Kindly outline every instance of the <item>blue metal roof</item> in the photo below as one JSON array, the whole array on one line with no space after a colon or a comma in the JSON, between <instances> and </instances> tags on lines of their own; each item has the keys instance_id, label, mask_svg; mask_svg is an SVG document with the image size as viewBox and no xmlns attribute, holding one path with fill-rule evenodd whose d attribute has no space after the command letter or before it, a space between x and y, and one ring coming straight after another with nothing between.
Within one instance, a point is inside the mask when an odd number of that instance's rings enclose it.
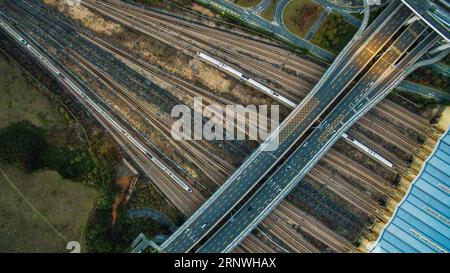
<instances>
[{"instance_id":1,"label":"blue metal roof","mask_svg":"<svg viewBox=\"0 0 450 273\"><path fill-rule=\"evenodd\" d=\"M392 218L383 230L379 238L371 252L380 253L393 253L397 252L404 253L418 252L433 253L448 253L450 249L450 149L450 127L441 138L430 156L425 163L421 171L410 187L407 194L397 208Z\"/></svg>"}]
</instances>

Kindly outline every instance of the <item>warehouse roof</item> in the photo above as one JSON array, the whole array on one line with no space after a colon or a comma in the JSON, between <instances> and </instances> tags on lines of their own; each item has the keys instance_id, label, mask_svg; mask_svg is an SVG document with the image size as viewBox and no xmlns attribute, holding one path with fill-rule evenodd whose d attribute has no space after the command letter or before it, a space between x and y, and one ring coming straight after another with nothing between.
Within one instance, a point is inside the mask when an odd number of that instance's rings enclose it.
<instances>
[{"instance_id":1,"label":"warehouse roof","mask_svg":"<svg viewBox=\"0 0 450 273\"><path fill-rule=\"evenodd\" d=\"M450 249L450 207L449 209L450 200L450 127L446 133L442 136L432 153L425 163L421 171L410 187L408 192L397 208L392 218L385 227L374 247L371 252L399 252L403 253L420 252L428 253L437 252L441 252L448 253Z\"/></svg>"}]
</instances>

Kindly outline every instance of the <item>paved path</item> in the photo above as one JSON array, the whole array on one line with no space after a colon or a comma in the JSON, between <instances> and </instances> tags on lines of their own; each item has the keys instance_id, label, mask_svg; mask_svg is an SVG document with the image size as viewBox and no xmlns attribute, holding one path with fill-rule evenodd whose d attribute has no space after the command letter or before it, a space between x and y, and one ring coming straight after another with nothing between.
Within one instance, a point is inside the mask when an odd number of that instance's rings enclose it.
<instances>
[{"instance_id":1,"label":"paved path","mask_svg":"<svg viewBox=\"0 0 450 273\"><path fill-rule=\"evenodd\" d=\"M308 31L304 38L307 40L311 40L322 24L323 22L329 14L331 10L325 9L320 15L319 17L314 23Z\"/></svg>"},{"instance_id":2,"label":"paved path","mask_svg":"<svg viewBox=\"0 0 450 273\"><path fill-rule=\"evenodd\" d=\"M401 91L409 92L431 97L442 101L450 101L450 94L431 87L426 86L408 81L403 81L398 85L397 89Z\"/></svg>"},{"instance_id":3,"label":"paved path","mask_svg":"<svg viewBox=\"0 0 450 273\"><path fill-rule=\"evenodd\" d=\"M329 2L325 0L311 0L314 2L322 6L326 9L330 10L340 15L344 18L344 20L356 27L359 27L361 24L361 20L357 18L352 15L347 11L343 10L341 6L338 6Z\"/></svg>"},{"instance_id":4,"label":"paved path","mask_svg":"<svg viewBox=\"0 0 450 273\"><path fill-rule=\"evenodd\" d=\"M271 2L271 0L262 0L262 1L252 8L251 7L251 11L255 13L259 13L268 8Z\"/></svg>"},{"instance_id":5,"label":"paved path","mask_svg":"<svg viewBox=\"0 0 450 273\"><path fill-rule=\"evenodd\" d=\"M345 6L333 3L328 0L322 0L319 2L327 2L327 5L336 10L340 10L345 12L354 13L360 12L360 13L364 12L364 7L362 4L362 0L360 6Z\"/></svg>"},{"instance_id":6,"label":"paved path","mask_svg":"<svg viewBox=\"0 0 450 273\"><path fill-rule=\"evenodd\" d=\"M266 32L269 32L278 37L297 47L307 49L312 54L323 60L330 62L335 58L334 54L306 40L295 35L287 30L284 25L279 23L279 21L275 23L270 22L259 16L228 1L222 0L197 0L206 5L222 11L227 14L239 19L245 23L256 28L258 28ZM288 0L282 0L279 2L284 2L288 3ZM282 16L278 19L282 20Z\"/></svg>"},{"instance_id":7,"label":"paved path","mask_svg":"<svg viewBox=\"0 0 450 273\"><path fill-rule=\"evenodd\" d=\"M177 228L171 219L165 215L159 212L152 209L146 208L140 208L136 209L133 209L128 211L128 216L130 219L139 218L148 218L153 220L168 228L169 228L170 231L174 232Z\"/></svg>"}]
</instances>

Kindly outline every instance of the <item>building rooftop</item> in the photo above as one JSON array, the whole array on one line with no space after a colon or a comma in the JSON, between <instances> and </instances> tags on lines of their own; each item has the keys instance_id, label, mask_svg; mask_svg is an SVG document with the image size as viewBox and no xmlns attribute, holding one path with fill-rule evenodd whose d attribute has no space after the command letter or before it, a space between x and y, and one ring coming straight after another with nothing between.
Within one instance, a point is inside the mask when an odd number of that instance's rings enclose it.
<instances>
[{"instance_id":1,"label":"building rooftop","mask_svg":"<svg viewBox=\"0 0 450 273\"><path fill-rule=\"evenodd\" d=\"M441 138L433 152L425 163L421 171L411 186L405 197L397 208L391 220L385 227L378 240L372 250L372 252L379 253L390 253L394 252L407 253L415 252L430 253L447 253L450 249L450 207L450 127Z\"/></svg>"}]
</instances>

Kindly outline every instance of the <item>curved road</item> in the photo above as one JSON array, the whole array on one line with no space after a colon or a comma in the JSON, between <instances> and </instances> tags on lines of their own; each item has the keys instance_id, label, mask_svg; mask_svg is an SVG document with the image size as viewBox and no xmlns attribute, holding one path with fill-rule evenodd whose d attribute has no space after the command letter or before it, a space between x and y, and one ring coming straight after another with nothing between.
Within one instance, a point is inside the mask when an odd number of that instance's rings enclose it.
<instances>
[{"instance_id":1,"label":"curved road","mask_svg":"<svg viewBox=\"0 0 450 273\"><path fill-rule=\"evenodd\" d=\"M257 13L261 12L269 7L269 6L271 2L271 0L262 0L261 2L252 8L251 9L252 12Z\"/></svg>"},{"instance_id":2,"label":"curved road","mask_svg":"<svg viewBox=\"0 0 450 273\"><path fill-rule=\"evenodd\" d=\"M315 2L327 2L323 4L326 5L335 10L339 10L344 12L353 13L360 13L364 12L364 7L361 0L361 6L357 6L353 7L349 6L344 6L330 2L329 0L321 0Z\"/></svg>"},{"instance_id":3,"label":"curved road","mask_svg":"<svg viewBox=\"0 0 450 273\"><path fill-rule=\"evenodd\" d=\"M431 87L426 86L408 81L403 81L398 85L397 89L401 91L409 92L410 93L414 93L434 98L443 101L450 101L450 94Z\"/></svg>"},{"instance_id":4,"label":"curved road","mask_svg":"<svg viewBox=\"0 0 450 273\"><path fill-rule=\"evenodd\" d=\"M255 14L234 4L231 2L223 0L199 0L197 1L203 4L214 8L239 19L247 24L272 34L300 48L307 49L312 54L321 59L331 62L335 58L334 54L320 47L315 45L310 42L291 33L276 23L274 24Z\"/></svg>"},{"instance_id":5,"label":"curved road","mask_svg":"<svg viewBox=\"0 0 450 273\"><path fill-rule=\"evenodd\" d=\"M344 19L346 21L354 26L359 27L360 23L361 25L361 20L357 18L350 14L350 12L345 10L340 6L333 4L328 1L324 0L311 0L314 2L320 5L326 9L330 10L341 15ZM361 13L365 11L363 7L359 12Z\"/></svg>"}]
</instances>

